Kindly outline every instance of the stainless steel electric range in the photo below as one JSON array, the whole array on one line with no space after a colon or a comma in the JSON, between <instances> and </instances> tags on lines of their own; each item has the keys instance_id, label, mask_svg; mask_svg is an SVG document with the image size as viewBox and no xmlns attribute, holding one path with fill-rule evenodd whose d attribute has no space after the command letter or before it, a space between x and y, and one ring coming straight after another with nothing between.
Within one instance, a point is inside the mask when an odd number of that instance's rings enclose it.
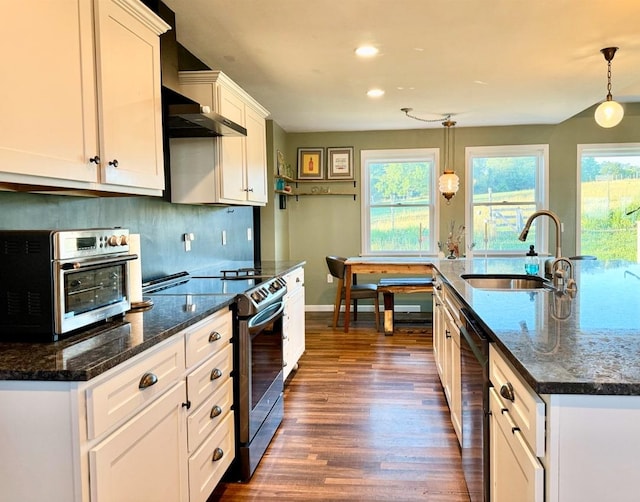
<instances>
[{"instance_id":1,"label":"stainless steel electric range","mask_svg":"<svg viewBox=\"0 0 640 502\"><path fill-rule=\"evenodd\" d=\"M234 332L232 342L234 346L234 408L236 424L236 459L229 473L229 478L242 481L249 481L281 422L284 414L283 396L283 365L282 328L284 307L283 298L286 293L286 281L279 277L263 276L257 268L240 268L228 270L216 270L193 275L183 272L144 284L144 295L185 295L185 308L196 308L198 295L234 294Z\"/></svg>"}]
</instances>

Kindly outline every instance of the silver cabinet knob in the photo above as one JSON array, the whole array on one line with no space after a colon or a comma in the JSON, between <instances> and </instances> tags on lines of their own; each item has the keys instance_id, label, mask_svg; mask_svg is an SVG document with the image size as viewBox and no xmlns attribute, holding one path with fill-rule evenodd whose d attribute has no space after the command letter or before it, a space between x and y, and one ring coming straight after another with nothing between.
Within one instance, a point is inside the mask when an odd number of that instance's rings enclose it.
<instances>
[{"instance_id":1,"label":"silver cabinet knob","mask_svg":"<svg viewBox=\"0 0 640 502\"><path fill-rule=\"evenodd\" d=\"M499 392L502 397L508 400L513 402L515 399L515 397L513 388L512 383L508 382L504 384L501 387Z\"/></svg>"}]
</instances>

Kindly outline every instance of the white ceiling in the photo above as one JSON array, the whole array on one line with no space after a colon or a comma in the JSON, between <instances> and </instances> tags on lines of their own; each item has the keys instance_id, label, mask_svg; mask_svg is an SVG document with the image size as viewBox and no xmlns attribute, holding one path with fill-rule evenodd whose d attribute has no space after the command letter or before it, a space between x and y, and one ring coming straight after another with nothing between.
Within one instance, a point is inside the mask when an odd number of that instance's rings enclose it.
<instances>
[{"instance_id":1,"label":"white ceiling","mask_svg":"<svg viewBox=\"0 0 640 502\"><path fill-rule=\"evenodd\" d=\"M413 114L432 120L452 113L460 128L470 126L558 123L605 99L607 65L599 49L610 46L620 47L612 63L612 92L615 100L623 102L640 101L640 0L163 0L176 14L178 41L210 67L222 70L271 112L271 118L287 132L409 129L441 126L439 121L429 124L409 119L399 110L404 107L413 108ZM365 60L355 57L354 49L365 42L380 48L379 56ZM365 92L374 86L386 90L383 98L369 99Z\"/></svg>"}]
</instances>

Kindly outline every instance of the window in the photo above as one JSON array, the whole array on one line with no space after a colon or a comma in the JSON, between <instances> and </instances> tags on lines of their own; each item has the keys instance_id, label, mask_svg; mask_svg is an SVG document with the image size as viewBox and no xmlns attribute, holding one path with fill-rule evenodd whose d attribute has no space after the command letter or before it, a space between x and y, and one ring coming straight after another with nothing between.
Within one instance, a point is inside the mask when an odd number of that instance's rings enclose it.
<instances>
[{"instance_id":1,"label":"window","mask_svg":"<svg viewBox=\"0 0 640 502\"><path fill-rule=\"evenodd\" d=\"M533 224L526 243L519 241L518 236L527 219L535 210L547 207L547 195L546 182L548 170L548 145L524 145L518 146L466 147L466 192L473 195L466 200L467 249L474 242L474 254L522 254L532 243L540 253L547 253L547 238L548 218L537 218Z\"/></svg>"},{"instance_id":2,"label":"window","mask_svg":"<svg viewBox=\"0 0 640 502\"><path fill-rule=\"evenodd\" d=\"M438 149L401 149L397 150L362 150L361 155L362 205L362 255L381 254L385 255L402 254L414 255L427 254L436 254L437 229L436 210L436 177L438 161Z\"/></svg>"},{"instance_id":3,"label":"window","mask_svg":"<svg viewBox=\"0 0 640 502\"><path fill-rule=\"evenodd\" d=\"M599 259L622 259L638 261L638 243L637 222L640 216L640 211L633 211L640 207L640 144L611 144L607 145L578 145L579 178L579 222L576 241L579 254L595 256Z\"/></svg>"}]
</instances>

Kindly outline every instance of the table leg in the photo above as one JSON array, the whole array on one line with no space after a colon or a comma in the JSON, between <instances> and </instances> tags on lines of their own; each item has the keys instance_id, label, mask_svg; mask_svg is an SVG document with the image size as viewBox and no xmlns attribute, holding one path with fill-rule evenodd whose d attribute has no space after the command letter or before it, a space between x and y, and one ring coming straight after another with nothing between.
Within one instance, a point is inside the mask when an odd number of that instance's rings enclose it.
<instances>
[{"instance_id":1,"label":"table leg","mask_svg":"<svg viewBox=\"0 0 640 502\"><path fill-rule=\"evenodd\" d=\"M384 302L384 335L393 335L394 327L394 293L385 291L383 294Z\"/></svg>"},{"instance_id":2,"label":"table leg","mask_svg":"<svg viewBox=\"0 0 640 502\"><path fill-rule=\"evenodd\" d=\"M349 333L350 310L351 300L351 294L352 274L350 265L346 265L345 270L344 284L345 286L345 304L344 327L344 332Z\"/></svg>"}]
</instances>

